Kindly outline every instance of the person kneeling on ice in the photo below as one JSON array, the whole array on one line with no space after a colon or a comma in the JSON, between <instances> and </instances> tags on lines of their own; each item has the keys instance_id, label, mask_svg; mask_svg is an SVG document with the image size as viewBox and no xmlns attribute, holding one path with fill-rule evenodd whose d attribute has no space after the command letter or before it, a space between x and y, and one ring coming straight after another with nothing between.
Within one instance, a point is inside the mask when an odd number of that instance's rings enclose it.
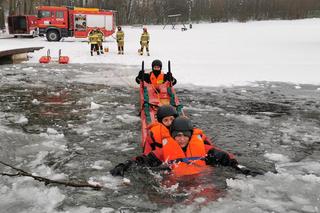
<instances>
[{"instance_id":1,"label":"person kneeling on ice","mask_svg":"<svg viewBox=\"0 0 320 213\"><path fill-rule=\"evenodd\" d=\"M154 150L163 148L162 147L162 141L165 137L169 137L170 135L170 127L173 121L178 115L178 113L174 106L168 105L163 105L159 107L157 111L156 116L157 121L154 122L150 124L147 128L149 131L146 140L144 148L144 154L147 154Z\"/></svg>"},{"instance_id":2,"label":"person kneeling on ice","mask_svg":"<svg viewBox=\"0 0 320 213\"><path fill-rule=\"evenodd\" d=\"M172 75L171 72L164 74L162 70L162 63L161 61L157 59L152 62L152 71L149 73L144 73L144 71L142 70L140 71L138 76L136 77L136 81L139 85L142 80L143 80L147 83L151 84L156 87L157 86L167 81L172 82L172 85L174 85L178 82L177 81Z\"/></svg>"},{"instance_id":3,"label":"person kneeling on ice","mask_svg":"<svg viewBox=\"0 0 320 213\"><path fill-rule=\"evenodd\" d=\"M217 165L237 167L238 163L234 155L226 152L213 145L206 145L199 134L198 130L193 128L191 121L185 117L178 117L173 121L170 129L171 137L164 138L162 141L163 149L158 149L151 152L147 155L143 155L136 157L132 160L128 160L125 162L119 164L109 172L114 176L123 176L125 171L126 171L134 164L141 166L156 167L162 164L168 165L174 175L179 176L197 174L204 170L207 165Z\"/></svg>"}]
</instances>

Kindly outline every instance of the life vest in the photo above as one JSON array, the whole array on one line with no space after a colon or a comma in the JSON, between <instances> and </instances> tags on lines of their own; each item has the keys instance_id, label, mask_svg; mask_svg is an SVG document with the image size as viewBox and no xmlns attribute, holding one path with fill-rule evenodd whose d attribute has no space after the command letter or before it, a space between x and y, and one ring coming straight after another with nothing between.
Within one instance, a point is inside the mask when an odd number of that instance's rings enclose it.
<instances>
[{"instance_id":1,"label":"life vest","mask_svg":"<svg viewBox=\"0 0 320 213\"><path fill-rule=\"evenodd\" d=\"M204 143L208 145L212 145L212 143L208 137L207 139L207 137L201 129L196 128L195 127L193 131L200 136L201 136L201 138L204 142Z\"/></svg>"},{"instance_id":2,"label":"life vest","mask_svg":"<svg viewBox=\"0 0 320 213\"><path fill-rule=\"evenodd\" d=\"M178 143L171 137L166 138L162 140L163 150L163 157L165 161L171 166L172 171L174 175L179 176L190 175L197 174L206 169L206 164L204 158L206 155L205 146L203 141L201 137L198 133L199 133L196 128L187 146L186 152L184 152Z\"/></svg>"},{"instance_id":3,"label":"life vest","mask_svg":"<svg viewBox=\"0 0 320 213\"><path fill-rule=\"evenodd\" d=\"M163 83L164 81L164 74L162 71L158 76L158 77L155 76L153 72L151 72L150 75L150 80L153 86L157 86Z\"/></svg>"},{"instance_id":4,"label":"life vest","mask_svg":"<svg viewBox=\"0 0 320 213\"><path fill-rule=\"evenodd\" d=\"M150 131L150 135L152 139L152 144L150 144L152 148L152 150L154 150L158 148L162 148L162 141L165 137L166 138L170 137L170 133L168 128L163 125L163 124L158 122L154 122L148 126L148 128Z\"/></svg>"}]
</instances>

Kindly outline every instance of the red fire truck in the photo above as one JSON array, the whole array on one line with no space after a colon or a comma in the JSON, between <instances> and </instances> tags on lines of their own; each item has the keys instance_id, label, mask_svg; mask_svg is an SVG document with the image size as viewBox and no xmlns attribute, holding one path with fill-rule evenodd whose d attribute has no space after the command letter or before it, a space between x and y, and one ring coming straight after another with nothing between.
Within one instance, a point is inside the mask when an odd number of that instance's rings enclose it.
<instances>
[{"instance_id":1,"label":"red fire truck","mask_svg":"<svg viewBox=\"0 0 320 213\"><path fill-rule=\"evenodd\" d=\"M38 35L37 26L37 17L32 15L14 15L12 16L8 16L8 22L9 34L11 34L15 36L30 36L34 37Z\"/></svg>"},{"instance_id":2,"label":"red fire truck","mask_svg":"<svg viewBox=\"0 0 320 213\"><path fill-rule=\"evenodd\" d=\"M59 41L63 37L70 37L85 38L94 28L98 28L103 33L105 37L112 35L115 31L115 11L110 11L93 8L62 7L48 6L41 6L37 8L38 12L38 20L37 20L39 31L39 35L46 35L47 41Z\"/></svg>"}]
</instances>

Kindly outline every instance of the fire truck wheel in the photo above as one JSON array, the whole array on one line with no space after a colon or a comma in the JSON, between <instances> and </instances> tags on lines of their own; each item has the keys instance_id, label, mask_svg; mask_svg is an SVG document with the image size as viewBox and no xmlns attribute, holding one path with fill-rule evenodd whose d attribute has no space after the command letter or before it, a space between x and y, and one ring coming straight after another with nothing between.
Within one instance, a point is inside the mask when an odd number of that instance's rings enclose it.
<instances>
[{"instance_id":1,"label":"fire truck wheel","mask_svg":"<svg viewBox=\"0 0 320 213\"><path fill-rule=\"evenodd\" d=\"M53 30L49 30L48 32L47 30L46 36L48 41L59 41L61 38L58 32L59 31Z\"/></svg>"}]
</instances>

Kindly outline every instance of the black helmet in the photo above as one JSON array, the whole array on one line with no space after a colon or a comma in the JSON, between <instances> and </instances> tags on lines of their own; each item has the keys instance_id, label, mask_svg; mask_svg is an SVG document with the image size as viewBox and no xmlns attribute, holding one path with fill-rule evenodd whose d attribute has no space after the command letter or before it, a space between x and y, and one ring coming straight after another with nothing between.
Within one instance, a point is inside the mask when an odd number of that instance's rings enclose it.
<instances>
[{"instance_id":1,"label":"black helmet","mask_svg":"<svg viewBox=\"0 0 320 213\"><path fill-rule=\"evenodd\" d=\"M121 30L121 26L118 26L118 30L120 31Z\"/></svg>"},{"instance_id":2,"label":"black helmet","mask_svg":"<svg viewBox=\"0 0 320 213\"><path fill-rule=\"evenodd\" d=\"M156 115L157 116L157 120L160 122L162 122L162 120L164 117L171 116L177 117L178 115L177 111L176 111L175 107L174 107L170 105L164 105L159 107Z\"/></svg>"},{"instance_id":3,"label":"black helmet","mask_svg":"<svg viewBox=\"0 0 320 213\"><path fill-rule=\"evenodd\" d=\"M152 63L152 69L153 71L155 66L159 66L161 70L162 68L162 62L161 61L157 59L158 60L154 60Z\"/></svg>"},{"instance_id":4,"label":"black helmet","mask_svg":"<svg viewBox=\"0 0 320 213\"><path fill-rule=\"evenodd\" d=\"M170 129L171 134L173 137L177 136L178 133L181 132L186 136L191 137L193 130L193 126L191 120L186 117L177 117L172 123Z\"/></svg>"}]
</instances>

